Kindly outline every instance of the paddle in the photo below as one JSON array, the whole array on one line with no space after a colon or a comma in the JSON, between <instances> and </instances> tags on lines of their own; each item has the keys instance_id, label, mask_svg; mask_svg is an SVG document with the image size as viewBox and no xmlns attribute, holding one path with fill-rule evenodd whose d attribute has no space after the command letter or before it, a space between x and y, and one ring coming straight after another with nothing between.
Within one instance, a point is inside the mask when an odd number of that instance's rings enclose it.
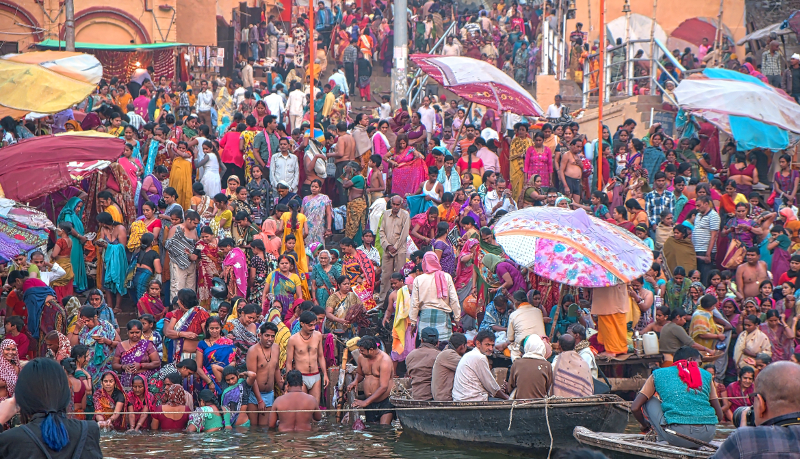
<instances>
[{"instance_id":1,"label":"paddle","mask_svg":"<svg viewBox=\"0 0 800 459\"><path fill-rule=\"evenodd\" d=\"M671 429L663 429L667 433L702 446L710 448L716 451L718 447L710 443L705 442L701 440L696 439L687 435L679 433Z\"/></svg>"}]
</instances>

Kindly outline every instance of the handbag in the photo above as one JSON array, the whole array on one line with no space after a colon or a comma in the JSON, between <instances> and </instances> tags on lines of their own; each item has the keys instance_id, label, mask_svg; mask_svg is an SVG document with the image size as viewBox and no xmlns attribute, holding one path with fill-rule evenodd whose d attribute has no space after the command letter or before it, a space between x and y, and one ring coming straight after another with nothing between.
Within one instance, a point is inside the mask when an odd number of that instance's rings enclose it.
<instances>
[{"instance_id":1,"label":"handbag","mask_svg":"<svg viewBox=\"0 0 800 459\"><path fill-rule=\"evenodd\" d=\"M722 263L723 267L730 269L734 269L743 263L745 255L746 249L743 243L737 239L732 239L730 242Z\"/></svg>"}]
</instances>

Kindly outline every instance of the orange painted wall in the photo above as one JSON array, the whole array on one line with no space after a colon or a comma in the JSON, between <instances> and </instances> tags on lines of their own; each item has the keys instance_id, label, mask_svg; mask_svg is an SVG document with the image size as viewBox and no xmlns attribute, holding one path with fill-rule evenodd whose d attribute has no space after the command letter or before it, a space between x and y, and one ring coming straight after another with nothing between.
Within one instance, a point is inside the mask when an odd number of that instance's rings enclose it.
<instances>
[{"instance_id":1,"label":"orange painted wall","mask_svg":"<svg viewBox=\"0 0 800 459\"><path fill-rule=\"evenodd\" d=\"M689 2L678 0L657 0L656 21L668 35L685 20L696 17L718 17L720 5L719 0L696 0ZM745 0L723 0L723 22L730 30L736 41L746 35L745 20ZM575 20L568 20L568 30L574 30L574 24L581 21L584 25L583 32L589 31L589 11L591 7L591 25L590 40L599 39L599 0L576 0L577 11ZM609 22L624 15L622 11L624 4L624 0L606 0L606 8L605 21ZM631 13L637 13L649 17L653 17L653 2L645 0L630 0Z\"/></svg>"}]
</instances>

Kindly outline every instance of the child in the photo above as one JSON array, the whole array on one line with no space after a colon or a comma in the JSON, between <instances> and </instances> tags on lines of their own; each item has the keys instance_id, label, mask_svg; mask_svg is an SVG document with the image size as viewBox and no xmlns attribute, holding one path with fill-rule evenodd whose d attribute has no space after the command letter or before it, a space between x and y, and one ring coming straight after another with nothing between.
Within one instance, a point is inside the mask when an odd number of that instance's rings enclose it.
<instances>
[{"instance_id":1,"label":"child","mask_svg":"<svg viewBox=\"0 0 800 459\"><path fill-rule=\"evenodd\" d=\"M709 286L705 292L707 294L716 295L716 286L722 281L721 275L719 270L715 269L709 271Z\"/></svg>"},{"instance_id":2,"label":"child","mask_svg":"<svg viewBox=\"0 0 800 459\"><path fill-rule=\"evenodd\" d=\"M592 192L590 199L591 205L587 206L572 202L572 206L582 208L591 212L593 216L602 219L607 220L611 217L608 208L609 203L607 194L604 191L596 190Z\"/></svg>"},{"instance_id":3,"label":"child","mask_svg":"<svg viewBox=\"0 0 800 459\"><path fill-rule=\"evenodd\" d=\"M634 233L637 237L641 239L644 244L649 247L650 250L654 250L654 244L653 239L649 237L647 228L643 225L635 226Z\"/></svg>"},{"instance_id":4,"label":"child","mask_svg":"<svg viewBox=\"0 0 800 459\"><path fill-rule=\"evenodd\" d=\"M297 254L295 251L296 241L296 237L291 234L285 236L284 243L284 249L283 254L291 256L296 260L297 258Z\"/></svg>"},{"instance_id":5,"label":"child","mask_svg":"<svg viewBox=\"0 0 800 459\"><path fill-rule=\"evenodd\" d=\"M382 122L382 120L387 120L391 119L392 109L390 101L392 99L387 95L382 95L382 102L379 107L378 112L379 118Z\"/></svg>"},{"instance_id":6,"label":"child","mask_svg":"<svg viewBox=\"0 0 800 459\"><path fill-rule=\"evenodd\" d=\"M250 195L250 202L249 204L252 211L251 217L254 223L260 227L264 219L267 214L267 209L263 206L262 202L263 192L260 190L253 190Z\"/></svg>"},{"instance_id":7,"label":"child","mask_svg":"<svg viewBox=\"0 0 800 459\"><path fill-rule=\"evenodd\" d=\"M660 221L655 230L655 241L654 241L656 250L661 250L665 241L673 235L674 215L668 210L663 210L660 215Z\"/></svg>"}]
</instances>

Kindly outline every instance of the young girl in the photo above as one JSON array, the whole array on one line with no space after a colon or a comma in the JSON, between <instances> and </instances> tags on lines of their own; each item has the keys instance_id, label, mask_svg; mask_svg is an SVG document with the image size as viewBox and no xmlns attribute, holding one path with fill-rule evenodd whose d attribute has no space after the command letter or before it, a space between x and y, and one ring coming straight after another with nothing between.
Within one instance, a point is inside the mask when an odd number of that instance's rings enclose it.
<instances>
[{"instance_id":1,"label":"young girl","mask_svg":"<svg viewBox=\"0 0 800 459\"><path fill-rule=\"evenodd\" d=\"M654 250L654 241L649 237L647 227L640 225L635 227L634 233L637 237L641 239L644 244L650 248L650 250Z\"/></svg>"},{"instance_id":2,"label":"young girl","mask_svg":"<svg viewBox=\"0 0 800 459\"><path fill-rule=\"evenodd\" d=\"M716 295L716 287L722 280L719 270L715 269L709 271L709 286L705 292L707 294Z\"/></svg>"},{"instance_id":3,"label":"young girl","mask_svg":"<svg viewBox=\"0 0 800 459\"><path fill-rule=\"evenodd\" d=\"M586 206L572 202L573 207L578 207L591 212L593 216L606 220L612 219L608 208L609 203L607 194L605 192L598 190L592 192L590 200L591 204L590 206Z\"/></svg>"},{"instance_id":4,"label":"young girl","mask_svg":"<svg viewBox=\"0 0 800 459\"><path fill-rule=\"evenodd\" d=\"M759 294L755 297L760 303L760 311L764 314L771 309L775 309L775 301L772 296L773 292L773 283L769 280L765 280L760 283L759 289Z\"/></svg>"}]
</instances>

